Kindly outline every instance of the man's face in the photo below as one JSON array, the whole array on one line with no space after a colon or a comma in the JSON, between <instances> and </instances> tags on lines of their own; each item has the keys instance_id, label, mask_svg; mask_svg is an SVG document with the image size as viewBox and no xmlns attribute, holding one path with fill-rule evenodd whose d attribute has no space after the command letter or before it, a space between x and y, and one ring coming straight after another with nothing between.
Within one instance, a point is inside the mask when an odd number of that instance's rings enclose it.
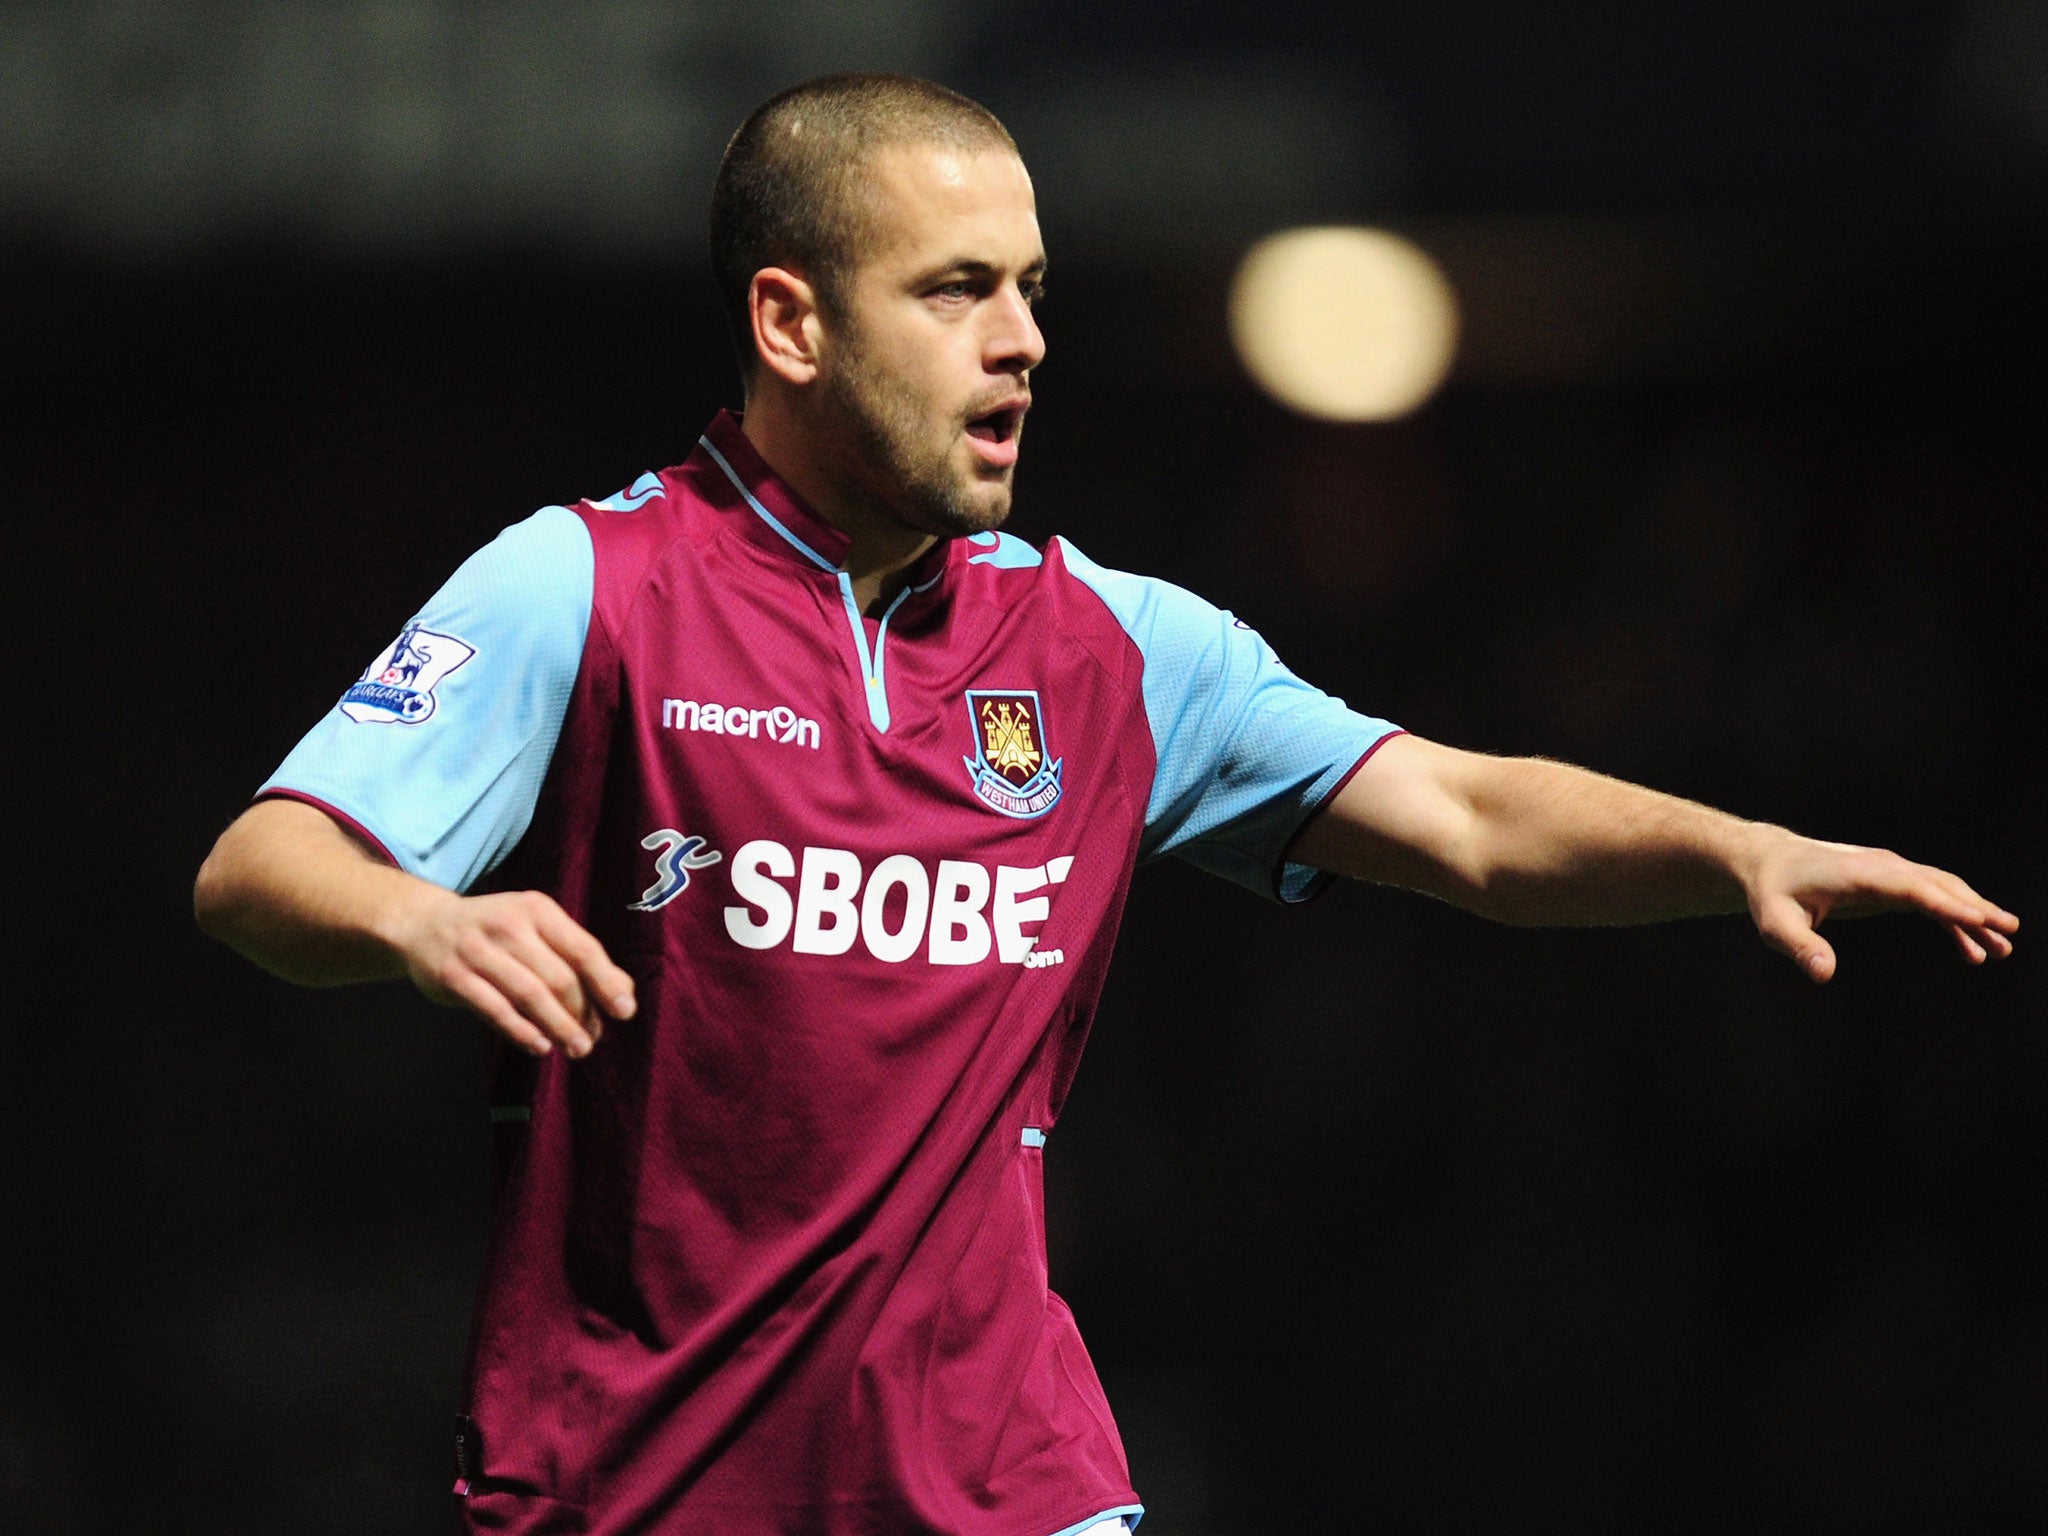
<instances>
[{"instance_id":1,"label":"man's face","mask_svg":"<svg viewBox=\"0 0 2048 1536\"><path fill-rule=\"evenodd\" d=\"M965 152L928 143L880 150L870 170L865 254L843 285L841 303L826 317L819 382L831 429L844 434L842 460L859 493L917 531L947 537L993 529L1007 517L1024 415L1030 403L1028 373L1044 356L1044 341L1032 313L1045 265L1031 184L1020 159L1006 151Z\"/></svg>"}]
</instances>

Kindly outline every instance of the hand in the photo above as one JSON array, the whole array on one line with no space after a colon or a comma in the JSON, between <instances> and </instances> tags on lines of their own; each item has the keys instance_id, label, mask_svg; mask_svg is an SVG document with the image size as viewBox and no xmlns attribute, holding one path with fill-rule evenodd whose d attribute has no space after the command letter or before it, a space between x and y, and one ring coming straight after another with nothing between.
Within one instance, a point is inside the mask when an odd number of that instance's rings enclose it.
<instances>
[{"instance_id":1,"label":"hand","mask_svg":"<svg viewBox=\"0 0 2048 1536\"><path fill-rule=\"evenodd\" d=\"M1817 984L1827 982L1836 971L1836 952L1815 930L1825 918L1862 916L1889 911L1919 911L1948 929L1968 963L2010 956L2019 921L1949 872L1911 862L1885 850L1811 840L1771 827L1765 847L1744 880L1751 914L1763 939L1795 961Z\"/></svg>"},{"instance_id":2,"label":"hand","mask_svg":"<svg viewBox=\"0 0 2048 1536\"><path fill-rule=\"evenodd\" d=\"M439 891L402 921L395 940L411 979L428 998L444 1005L468 1007L512 1043L538 1057L560 1044L572 1058L586 1056L602 1035L604 1018L627 1019L636 1011L634 980L610 960L601 944L545 894L528 890L467 897Z\"/></svg>"}]
</instances>

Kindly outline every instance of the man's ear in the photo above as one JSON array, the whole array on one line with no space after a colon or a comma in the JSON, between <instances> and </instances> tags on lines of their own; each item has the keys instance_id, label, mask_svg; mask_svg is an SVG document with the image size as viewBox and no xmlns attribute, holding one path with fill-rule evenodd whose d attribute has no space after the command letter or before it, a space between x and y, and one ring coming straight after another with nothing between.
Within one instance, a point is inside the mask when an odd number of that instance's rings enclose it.
<instances>
[{"instance_id":1,"label":"man's ear","mask_svg":"<svg viewBox=\"0 0 2048 1536\"><path fill-rule=\"evenodd\" d=\"M808 282L785 269L772 267L758 270L750 283L748 302L754 349L762 366L787 383L800 386L813 382L819 370L818 353L822 330L816 293Z\"/></svg>"}]
</instances>

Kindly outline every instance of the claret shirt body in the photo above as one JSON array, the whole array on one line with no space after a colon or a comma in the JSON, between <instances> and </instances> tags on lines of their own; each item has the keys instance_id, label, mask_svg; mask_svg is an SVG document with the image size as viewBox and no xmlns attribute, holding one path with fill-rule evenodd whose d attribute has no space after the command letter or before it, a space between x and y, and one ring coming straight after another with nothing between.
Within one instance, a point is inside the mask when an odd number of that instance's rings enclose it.
<instances>
[{"instance_id":1,"label":"claret shirt body","mask_svg":"<svg viewBox=\"0 0 2048 1536\"><path fill-rule=\"evenodd\" d=\"M882 616L862 615L838 566L846 544L760 462L732 416L721 416L686 462L603 500L541 511L472 557L291 755L262 792L308 799L364 833L405 869L454 888L548 891L636 978L640 1008L583 1061L498 1051L490 1074L497 1152L493 1222L464 1397L459 1491L472 1529L518 1532L1054 1536L1139 1507L1111 1415L1069 1311L1047 1285L1041 1168L1098 1001L1134 864L1167 851L1287 900L1308 895L1319 876L1284 859L1298 826L1393 730L1297 680L1243 624L1174 586L1097 567L1060 539L1042 551L995 532L939 544Z\"/></svg>"}]
</instances>

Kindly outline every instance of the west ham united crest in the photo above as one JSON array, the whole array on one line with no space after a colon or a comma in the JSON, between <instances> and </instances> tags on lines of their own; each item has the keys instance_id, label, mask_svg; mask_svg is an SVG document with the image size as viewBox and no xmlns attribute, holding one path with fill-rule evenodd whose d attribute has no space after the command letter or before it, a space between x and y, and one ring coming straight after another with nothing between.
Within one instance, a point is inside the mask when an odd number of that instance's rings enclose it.
<instances>
[{"instance_id":1,"label":"west ham united crest","mask_svg":"<svg viewBox=\"0 0 2048 1536\"><path fill-rule=\"evenodd\" d=\"M1042 709L1037 691L967 691L965 695L975 744L974 757L964 759L977 798L996 811L1020 819L1036 818L1049 810L1060 799L1062 760L1050 760Z\"/></svg>"}]
</instances>

